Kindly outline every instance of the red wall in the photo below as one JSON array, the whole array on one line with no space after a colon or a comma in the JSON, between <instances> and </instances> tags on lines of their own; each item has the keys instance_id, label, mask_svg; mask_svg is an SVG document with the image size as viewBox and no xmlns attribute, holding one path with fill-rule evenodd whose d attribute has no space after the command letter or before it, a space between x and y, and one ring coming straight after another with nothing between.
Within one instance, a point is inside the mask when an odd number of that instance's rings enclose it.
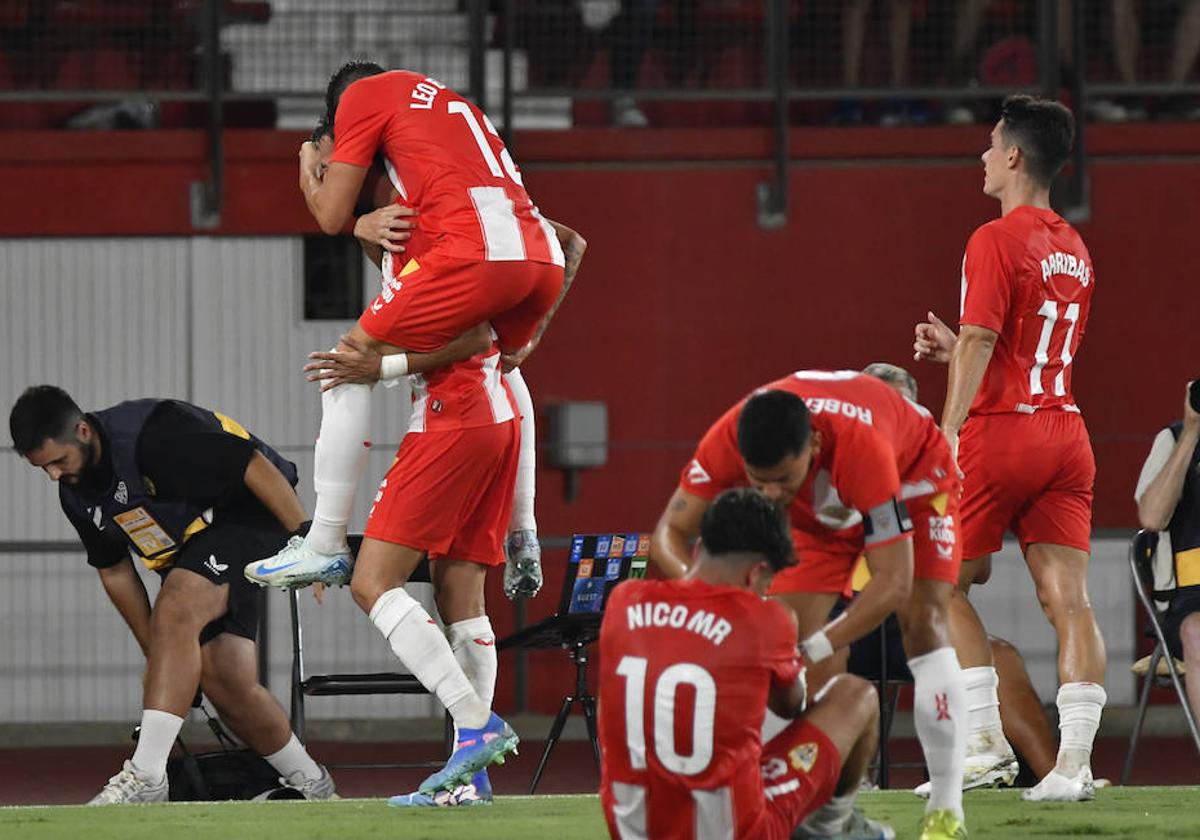
<instances>
[{"instance_id":1,"label":"red wall","mask_svg":"<svg viewBox=\"0 0 1200 840\"><path fill-rule=\"evenodd\" d=\"M714 417L749 388L797 367L859 367L876 359L908 364L913 324L930 308L948 320L956 314L962 247L973 228L995 216L997 205L981 194L984 129L893 130L804 130L794 133L789 225L778 231L761 231L755 224L755 184L768 176L769 136L756 130L638 133L606 130L520 135L514 145L531 191L545 214L578 228L590 242L584 269L557 321L524 370L538 400L601 399L610 405L609 467L584 473L576 502L564 502L558 475L542 470L538 514L543 533L651 528L694 442ZM1092 219L1079 226L1094 258L1098 287L1086 340L1076 362L1076 394L1092 433L1099 467L1094 524L1103 529L1135 526L1132 485L1154 431L1178 415L1185 381L1200 374L1200 284L1193 259L1200 180L1200 129L1176 126L1100 128L1091 133ZM203 137L188 132L126 135L0 134L0 235L189 233L186 182L204 176ZM312 229L295 187L295 133L230 132L225 233L281 233ZM944 393L945 369L914 365L925 403L939 410ZM569 677L557 668L539 677L538 706L552 708ZM553 611L551 598L530 605L535 618ZM556 594L558 580L552 573L546 589ZM550 651L537 660L566 660Z\"/></svg>"}]
</instances>

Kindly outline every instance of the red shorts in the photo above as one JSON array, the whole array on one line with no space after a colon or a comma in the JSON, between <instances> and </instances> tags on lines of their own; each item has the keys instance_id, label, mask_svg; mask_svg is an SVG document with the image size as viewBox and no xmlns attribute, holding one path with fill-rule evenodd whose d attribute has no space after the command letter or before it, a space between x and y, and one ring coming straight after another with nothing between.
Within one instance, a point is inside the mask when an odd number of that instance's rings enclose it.
<instances>
[{"instance_id":1,"label":"red shorts","mask_svg":"<svg viewBox=\"0 0 1200 840\"><path fill-rule=\"evenodd\" d=\"M824 732L802 718L793 722L763 746L761 765L764 785L765 805L761 828L754 836L772 840L786 840L805 818L833 796L841 769L841 760L837 748Z\"/></svg>"},{"instance_id":2,"label":"red shorts","mask_svg":"<svg viewBox=\"0 0 1200 840\"><path fill-rule=\"evenodd\" d=\"M431 560L444 557L490 565L502 565L505 561L503 545L511 512L520 445L520 423L515 419L499 424L470 428L407 434L401 443L395 461L380 485L364 531L366 537L429 552Z\"/></svg>"},{"instance_id":3,"label":"red shorts","mask_svg":"<svg viewBox=\"0 0 1200 840\"><path fill-rule=\"evenodd\" d=\"M958 534L958 503L956 487L943 492L906 500L905 505L913 524L914 579L930 579L957 583L963 554ZM776 574L769 590L770 594L796 592L843 593L851 588L851 581L860 552L828 552L800 549L797 553L799 563Z\"/></svg>"},{"instance_id":4,"label":"red shorts","mask_svg":"<svg viewBox=\"0 0 1200 840\"><path fill-rule=\"evenodd\" d=\"M963 555L971 560L999 551L1005 530L1011 529L1019 539L1023 551L1030 543L1048 543L1089 551L1095 463L1088 433L1082 417L1075 412L1047 411L1030 415L1016 414L981 415L970 418L960 432L959 465L965 475L961 504Z\"/></svg>"},{"instance_id":5,"label":"red shorts","mask_svg":"<svg viewBox=\"0 0 1200 840\"><path fill-rule=\"evenodd\" d=\"M481 323L490 322L499 339L502 351L519 349L530 340L559 295L564 277L563 268L552 264L527 261L476 261L441 256L435 250L408 261L394 280L385 278L383 289L359 319L359 324L370 337L388 344L419 352L429 352L446 344Z\"/></svg>"}]
</instances>

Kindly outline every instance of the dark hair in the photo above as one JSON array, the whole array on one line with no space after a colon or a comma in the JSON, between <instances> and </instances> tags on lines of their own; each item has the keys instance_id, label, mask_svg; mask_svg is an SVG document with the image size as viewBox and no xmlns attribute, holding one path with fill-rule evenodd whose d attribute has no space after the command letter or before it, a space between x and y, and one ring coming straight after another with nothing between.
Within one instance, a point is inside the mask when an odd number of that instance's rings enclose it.
<instances>
[{"instance_id":1,"label":"dark hair","mask_svg":"<svg viewBox=\"0 0 1200 840\"><path fill-rule=\"evenodd\" d=\"M915 403L918 398L918 387L915 379L909 371L899 366L884 362L876 362L868 365L861 371L865 374L881 380L893 386L899 385L902 389L902 393Z\"/></svg>"},{"instance_id":2,"label":"dark hair","mask_svg":"<svg viewBox=\"0 0 1200 840\"><path fill-rule=\"evenodd\" d=\"M10 429L14 447L20 455L25 456L41 447L47 439L58 440L68 436L83 415L79 407L63 389L49 384L28 387L17 400L10 413Z\"/></svg>"},{"instance_id":3,"label":"dark hair","mask_svg":"<svg viewBox=\"0 0 1200 840\"><path fill-rule=\"evenodd\" d=\"M1068 160L1074 140L1075 128L1074 118L1070 110L1057 101L1036 98L1026 95L1012 95L1004 100L1001 111L1002 131L1008 144L1019 146L1026 161L1026 172L1036 181L1044 186L1049 186Z\"/></svg>"},{"instance_id":4,"label":"dark hair","mask_svg":"<svg viewBox=\"0 0 1200 840\"><path fill-rule=\"evenodd\" d=\"M376 63L364 61L350 61L338 69L331 77L327 86L326 97L326 112L323 120L332 127L340 99L345 90L354 82L360 79L384 73L385 69Z\"/></svg>"},{"instance_id":5,"label":"dark hair","mask_svg":"<svg viewBox=\"0 0 1200 840\"><path fill-rule=\"evenodd\" d=\"M812 432L809 413L803 400L795 394L780 390L765 390L752 395L744 404L739 417L737 432L738 446L743 460L753 467L766 468L778 465L785 457L800 455Z\"/></svg>"},{"instance_id":6,"label":"dark hair","mask_svg":"<svg viewBox=\"0 0 1200 840\"><path fill-rule=\"evenodd\" d=\"M734 553L749 553L762 555L775 572L795 564L794 550L789 527L781 511L761 492L752 488L736 488L720 493L705 512L701 524L701 541L706 552L713 557Z\"/></svg>"},{"instance_id":7,"label":"dark hair","mask_svg":"<svg viewBox=\"0 0 1200 840\"><path fill-rule=\"evenodd\" d=\"M333 126L332 122L322 117L313 130L309 138L312 143L317 144L326 136L333 137Z\"/></svg>"}]
</instances>

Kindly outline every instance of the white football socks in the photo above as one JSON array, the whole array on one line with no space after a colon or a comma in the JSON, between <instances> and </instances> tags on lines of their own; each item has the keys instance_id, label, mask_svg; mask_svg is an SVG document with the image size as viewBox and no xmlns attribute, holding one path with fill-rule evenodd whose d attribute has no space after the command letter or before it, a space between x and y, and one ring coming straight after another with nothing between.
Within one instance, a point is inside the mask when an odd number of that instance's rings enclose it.
<instances>
[{"instance_id":1,"label":"white football socks","mask_svg":"<svg viewBox=\"0 0 1200 840\"><path fill-rule=\"evenodd\" d=\"M529 389L519 369L515 369L504 375L514 397L520 417L520 449L512 511L508 531L525 530L536 530L535 506L536 480L536 427L535 410Z\"/></svg>"},{"instance_id":2,"label":"white football socks","mask_svg":"<svg viewBox=\"0 0 1200 840\"><path fill-rule=\"evenodd\" d=\"M370 451L371 386L344 384L322 393L322 421L314 455L313 481L316 497L311 527L305 541L305 545L323 554L332 554L347 550L346 533L357 486L366 468Z\"/></svg>"},{"instance_id":3,"label":"white football socks","mask_svg":"<svg viewBox=\"0 0 1200 840\"><path fill-rule=\"evenodd\" d=\"M480 700L490 708L493 702L498 666L494 633L489 619L486 615L450 624L445 629L445 634L454 656Z\"/></svg>"},{"instance_id":4,"label":"white football socks","mask_svg":"<svg viewBox=\"0 0 1200 840\"><path fill-rule=\"evenodd\" d=\"M145 709L143 713L136 747L131 763L140 776L154 783L160 783L165 775L169 755L183 724L183 718L161 710Z\"/></svg>"},{"instance_id":5,"label":"white football socks","mask_svg":"<svg viewBox=\"0 0 1200 840\"><path fill-rule=\"evenodd\" d=\"M1059 713L1060 747L1057 759L1056 770L1064 776L1074 777L1082 767L1089 766L1091 753L1107 696L1104 688L1099 684L1087 682L1062 683L1057 693L1056 702Z\"/></svg>"},{"instance_id":6,"label":"white football socks","mask_svg":"<svg viewBox=\"0 0 1200 840\"><path fill-rule=\"evenodd\" d=\"M393 588L380 596L370 611L370 619L389 642L394 653L408 669L447 708L457 727L477 729L484 726L490 718L490 707L481 700L458 663L446 637L424 608L402 588Z\"/></svg>"},{"instance_id":7,"label":"white football socks","mask_svg":"<svg viewBox=\"0 0 1200 840\"><path fill-rule=\"evenodd\" d=\"M983 666L963 669L968 715L968 736L973 744L991 742L1000 753L1005 754L1011 751L1004 734L999 710L998 689L998 676L995 668L990 666Z\"/></svg>"},{"instance_id":8,"label":"white football socks","mask_svg":"<svg viewBox=\"0 0 1200 840\"><path fill-rule=\"evenodd\" d=\"M909 660L908 665L914 678L914 721L919 740L923 749L932 789L926 811L949 810L962 819L962 784L967 742L967 700L962 670L952 647L943 647Z\"/></svg>"},{"instance_id":9,"label":"white football socks","mask_svg":"<svg viewBox=\"0 0 1200 840\"><path fill-rule=\"evenodd\" d=\"M311 757L304 746L293 732L287 743L279 751L263 757L282 777L291 779L298 773L304 780L316 780L321 778L322 774L321 768Z\"/></svg>"}]
</instances>

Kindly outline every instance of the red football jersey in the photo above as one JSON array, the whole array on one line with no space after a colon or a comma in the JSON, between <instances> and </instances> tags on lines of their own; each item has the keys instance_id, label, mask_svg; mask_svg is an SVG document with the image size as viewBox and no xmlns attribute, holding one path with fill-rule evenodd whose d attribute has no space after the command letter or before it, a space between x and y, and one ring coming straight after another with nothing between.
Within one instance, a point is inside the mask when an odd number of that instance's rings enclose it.
<instances>
[{"instance_id":1,"label":"red football jersey","mask_svg":"<svg viewBox=\"0 0 1200 840\"><path fill-rule=\"evenodd\" d=\"M746 590L710 585L699 580L628 581L616 587L607 605L600 633L601 668L599 736L602 754L601 797L613 836L691 839L712 837L761 838L765 801L760 764L762 749L760 732L771 686L785 688L798 679L804 667L796 649L795 625L785 607Z\"/></svg>"},{"instance_id":2,"label":"red football jersey","mask_svg":"<svg viewBox=\"0 0 1200 840\"><path fill-rule=\"evenodd\" d=\"M488 352L423 375L411 375L412 406L408 432L441 431L490 425L506 422L517 416L514 400L499 367L500 353L495 346Z\"/></svg>"},{"instance_id":3,"label":"red football jersey","mask_svg":"<svg viewBox=\"0 0 1200 840\"><path fill-rule=\"evenodd\" d=\"M797 550L856 553L866 545L877 546L905 537L905 533L864 533L864 515L893 499L914 498L945 489L957 480L948 445L928 410L900 396L893 388L877 378L854 371L798 371L763 388L789 391L803 398L809 410L813 430L820 434L820 448L805 483L788 509ZM694 456L682 472L679 488L710 501L725 489L749 484L737 443L737 425L744 399L727 411L702 438Z\"/></svg>"},{"instance_id":4,"label":"red football jersey","mask_svg":"<svg viewBox=\"0 0 1200 840\"><path fill-rule=\"evenodd\" d=\"M1095 279L1090 256L1079 234L1053 210L1023 206L977 229L968 242L962 268L962 296L960 324L985 327L999 334L994 352L969 413L973 414L1024 413L1050 409L1076 411L1071 386L1072 365L1085 331Z\"/></svg>"},{"instance_id":5,"label":"red football jersey","mask_svg":"<svg viewBox=\"0 0 1200 840\"><path fill-rule=\"evenodd\" d=\"M531 261L564 265L563 254L553 227L542 217L524 189L521 175L489 119L474 105L434 79L409 71L393 71L355 81L344 92L335 116L335 147L331 161L366 167L381 153L401 202L420 211L417 231L407 244L405 257L415 257L434 247L447 256L474 260Z\"/></svg>"}]
</instances>

